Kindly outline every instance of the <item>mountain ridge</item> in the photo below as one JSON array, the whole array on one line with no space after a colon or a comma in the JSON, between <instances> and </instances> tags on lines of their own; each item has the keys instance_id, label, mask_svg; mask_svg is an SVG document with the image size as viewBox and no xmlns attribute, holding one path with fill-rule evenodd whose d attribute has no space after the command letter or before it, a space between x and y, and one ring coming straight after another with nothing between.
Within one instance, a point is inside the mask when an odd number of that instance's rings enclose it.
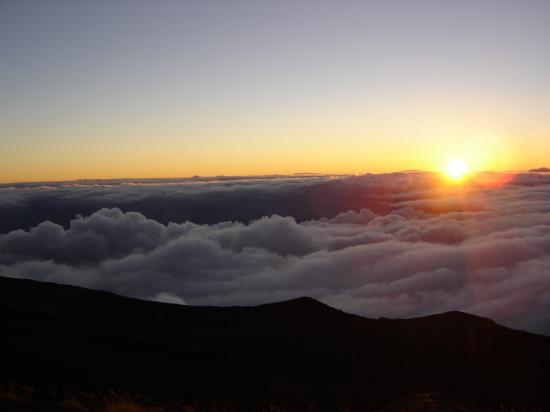
<instances>
[{"instance_id":1,"label":"mountain ridge","mask_svg":"<svg viewBox=\"0 0 550 412\"><path fill-rule=\"evenodd\" d=\"M434 319L442 317L461 317L488 321L501 327L507 327L497 323L491 318L456 310L440 312L431 314L414 317L407 317L403 318L399 317L393 318L384 317L372 318L347 312L329 305L319 300L309 296L300 296L280 301L271 302L254 305L230 305L226 306L206 305L183 305L175 303L146 300L127 296L99 289L92 289L80 286L53 282L45 282L32 279L0 276L0 285L3 286L12 279L15 283L27 282L36 285L50 285L68 290L93 292L107 296L119 298L134 301L145 302L153 304L168 305L187 308L203 308L210 309L214 308L227 309L273 308L287 306L298 306L328 310L346 315L369 320L395 321L429 319ZM539 334L523 331L535 335Z\"/></svg>"},{"instance_id":2,"label":"mountain ridge","mask_svg":"<svg viewBox=\"0 0 550 412\"><path fill-rule=\"evenodd\" d=\"M346 313L307 297L255 306L214 307L177 305L145 301L78 287L0 277L0 320L5 338L0 341L0 350L7 355L0 370L0 383L19 382L31 384L47 382L53 389L67 385L88 390L110 389L151 394L157 396L227 402L241 409L257 410L268 404L283 404L290 410L301 410L311 402L331 410L347 408L366 410L379 408L392 399L412 393L442 393L460 400L472 400L488 406L497 404L550 406L543 387L550 365L550 337L509 329L488 319L461 312L449 312L410 319L370 319Z\"/></svg>"}]
</instances>

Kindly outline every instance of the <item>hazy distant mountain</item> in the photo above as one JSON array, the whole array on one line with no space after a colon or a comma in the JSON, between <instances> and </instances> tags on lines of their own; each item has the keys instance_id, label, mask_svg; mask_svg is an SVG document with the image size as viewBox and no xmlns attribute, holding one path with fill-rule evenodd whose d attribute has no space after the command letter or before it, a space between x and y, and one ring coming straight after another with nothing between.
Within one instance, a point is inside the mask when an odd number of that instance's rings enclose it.
<instances>
[{"instance_id":1,"label":"hazy distant mountain","mask_svg":"<svg viewBox=\"0 0 550 412\"><path fill-rule=\"evenodd\" d=\"M548 407L547 378L550 367L550 338L508 329L488 319L459 312L452 312L408 320L369 319L341 312L308 297L253 307L198 307L164 304L125 298L110 293L34 281L0 278L0 320L3 331L0 346L3 355L0 383L17 382L41 387L43 393L53 393L65 386L90 390L110 388L173 398L220 401L242 410L257 410L260 405L275 404L302 410L312 403L322 410L340 410L346 407L368 410L382 407L392 400L413 393L441 393L450 398L490 405L526 405Z\"/></svg>"},{"instance_id":2,"label":"hazy distant mountain","mask_svg":"<svg viewBox=\"0 0 550 412\"><path fill-rule=\"evenodd\" d=\"M542 167L538 168L530 169L529 172L547 173L549 173L550 172L550 168L545 167Z\"/></svg>"}]
</instances>

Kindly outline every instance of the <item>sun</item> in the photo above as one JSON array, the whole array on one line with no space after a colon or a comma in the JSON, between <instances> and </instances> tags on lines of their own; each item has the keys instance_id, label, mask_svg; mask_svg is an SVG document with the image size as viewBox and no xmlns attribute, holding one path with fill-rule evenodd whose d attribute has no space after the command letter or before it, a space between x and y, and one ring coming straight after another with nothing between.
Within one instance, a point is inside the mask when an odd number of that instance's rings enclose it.
<instances>
[{"instance_id":1,"label":"sun","mask_svg":"<svg viewBox=\"0 0 550 412\"><path fill-rule=\"evenodd\" d=\"M445 172L446 176L450 179L454 181L458 181L463 179L468 173L469 169L466 163L460 160L453 160L446 165Z\"/></svg>"}]
</instances>

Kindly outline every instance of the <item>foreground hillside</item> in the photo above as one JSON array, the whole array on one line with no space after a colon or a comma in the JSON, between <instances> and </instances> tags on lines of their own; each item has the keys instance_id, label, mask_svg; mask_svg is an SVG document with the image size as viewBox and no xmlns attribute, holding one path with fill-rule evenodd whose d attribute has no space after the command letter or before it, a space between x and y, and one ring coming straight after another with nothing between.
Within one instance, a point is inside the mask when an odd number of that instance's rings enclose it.
<instances>
[{"instance_id":1,"label":"foreground hillside","mask_svg":"<svg viewBox=\"0 0 550 412\"><path fill-rule=\"evenodd\" d=\"M273 403L287 409L305 410L313 405L320 410L340 410L346 408L365 410L381 408L392 400L413 393L440 393L451 399L469 401L495 408L520 406L526 410L548 410L550 402L546 395L547 378L550 367L550 338L505 328L490 320L458 312L453 312L407 320L369 319L344 313L309 298L251 307L190 307L142 301L75 287L0 277L0 321L2 326L0 384L14 383L34 387L46 397L67 389L90 392L109 390L145 394L153 399L185 399L193 403L216 402L240 410L257 410Z\"/></svg>"}]
</instances>

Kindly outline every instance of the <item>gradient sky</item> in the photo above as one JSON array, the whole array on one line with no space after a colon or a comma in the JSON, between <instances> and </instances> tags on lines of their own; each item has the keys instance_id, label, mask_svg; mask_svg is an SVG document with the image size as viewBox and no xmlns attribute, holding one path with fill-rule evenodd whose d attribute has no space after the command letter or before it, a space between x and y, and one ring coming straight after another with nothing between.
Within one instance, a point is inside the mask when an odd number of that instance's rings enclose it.
<instances>
[{"instance_id":1,"label":"gradient sky","mask_svg":"<svg viewBox=\"0 0 550 412\"><path fill-rule=\"evenodd\" d=\"M355 173L410 169L440 170L452 158L464 159L474 169L513 170L550 165L550 1L469 1L340 1L74 1L48 1L0 0L0 181L47 180L86 178L253 174L306 172Z\"/></svg>"}]
</instances>

